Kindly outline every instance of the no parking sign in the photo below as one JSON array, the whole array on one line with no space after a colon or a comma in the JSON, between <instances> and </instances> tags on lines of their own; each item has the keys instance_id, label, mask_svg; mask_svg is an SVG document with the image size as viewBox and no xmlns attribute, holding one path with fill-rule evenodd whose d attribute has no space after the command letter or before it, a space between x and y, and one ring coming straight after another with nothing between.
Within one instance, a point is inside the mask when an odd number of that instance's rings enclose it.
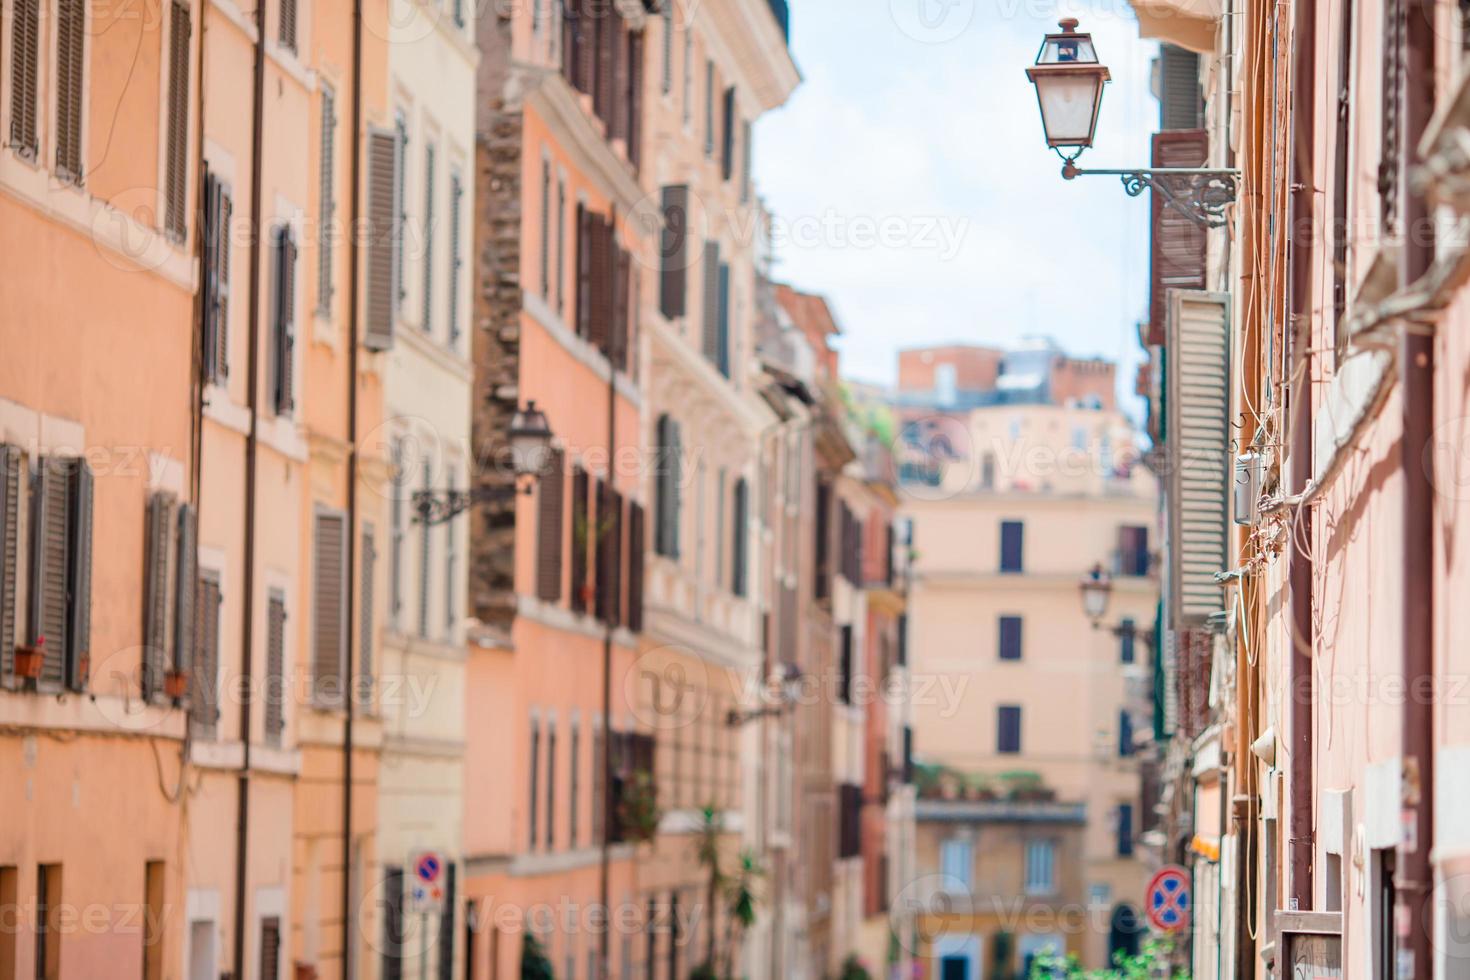
<instances>
[{"instance_id":1,"label":"no parking sign","mask_svg":"<svg viewBox=\"0 0 1470 980\"><path fill-rule=\"evenodd\" d=\"M1180 931L1188 926L1190 915L1190 882L1188 870L1178 866L1166 866L1154 874L1147 887L1145 899L1145 913L1150 924L1160 931L1171 933Z\"/></svg>"},{"instance_id":2,"label":"no parking sign","mask_svg":"<svg viewBox=\"0 0 1470 980\"><path fill-rule=\"evenodd\" d=\"M408 894L409 905L412 910L421 913L441 913L444 903L447 860L441 852L426 850L415 852L411 855Z\"/></svg>"}]
</instances>

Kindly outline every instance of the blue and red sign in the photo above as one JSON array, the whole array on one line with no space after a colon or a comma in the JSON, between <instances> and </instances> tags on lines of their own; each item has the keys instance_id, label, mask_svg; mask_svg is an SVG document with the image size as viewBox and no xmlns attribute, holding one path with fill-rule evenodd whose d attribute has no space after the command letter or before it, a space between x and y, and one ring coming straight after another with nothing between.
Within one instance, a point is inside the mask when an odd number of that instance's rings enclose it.
<instances>
[{"instance_id":1,"label":"blue and red sign","mask_svg":"<svg viewBox=\"0 0 1470 980\"><path fill-rule=\"evenodd\" d=\"M439 852L426 850L414 853L411 860L412 878L409 884L409 904L411 909L422 913L441 912L445 897L445 876L446 858Z\"/></svg>"},{"instance_id":2,"label":"blue and red sign","mask_svg":"<svg viewBox=\"0 0 1470 980\"><path fill-rule=\"evenodd\" d=\"M1190 879L1188 870L1178 866L1166 866L1153 875L1145 892L1145 914L1151 925L1163 932L1178 932L1187 927L1190 919Z\"/></svg>"}]
</instances>

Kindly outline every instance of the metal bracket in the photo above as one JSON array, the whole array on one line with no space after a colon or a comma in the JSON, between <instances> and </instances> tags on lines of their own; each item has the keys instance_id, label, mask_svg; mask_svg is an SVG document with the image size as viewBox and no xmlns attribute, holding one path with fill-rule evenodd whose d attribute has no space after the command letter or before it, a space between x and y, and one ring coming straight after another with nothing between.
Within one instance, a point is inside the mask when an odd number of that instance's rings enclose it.
<instances>
[{"instance_id":1,"label":"metal bracket","mask_svg":"<svg viewBox=\"0 0 1470 980\"><path fill-rule=\"evenodd\" d=\"M1235 169L1168 168L1124 170L1114 169L1081 169L1069 159L1064 161L1062 176L1069 180L1082 176L1102 175L1119 177L1128 196L1138 197L1146 190L1152 190L1159 195L1163 204L1204 229L1223 227L1226 223L1225 208L1236 201L1240 171Z\"/></svg>"},{"instance_id":2,"label":"metal bracket","mask_svg":"<svg viewBox=\"0 0 1470 980\"><path fill-rule=\"evenodd\" d=\"M432 526L446 523L471 507L480 504L513 500L519 494L531 495L533 486L528 484L523 488L516 486L496 486L478 487L471 490L417 491L412 494L412 504L416 514L413 522Z\"/></svg>"}]
</instances>

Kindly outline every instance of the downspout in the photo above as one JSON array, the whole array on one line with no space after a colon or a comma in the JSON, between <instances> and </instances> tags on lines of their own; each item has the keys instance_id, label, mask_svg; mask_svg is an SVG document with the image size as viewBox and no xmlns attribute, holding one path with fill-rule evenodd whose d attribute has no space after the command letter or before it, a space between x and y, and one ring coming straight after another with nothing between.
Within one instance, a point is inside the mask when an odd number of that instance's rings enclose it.
<instances>
[{"instance_id":1,"label":"downspout","mask_svg":"<svg viewBox=\"0 0 1470 980\"><path fill-rule=\"evenodd\" d=\"M346 648L343 744L343 781L341 907L342 911L342 978L353 978L354 922L352 902L354 855L352 812L353 807L354 699L359 689L354 682L353 657L356 623L356 590L352 586L358 536L358 390L360 259L360 238L355 232L361 220L362 92L363 54L362 50L363 0L353 0L352 72L353 82L350 217L348 227L355 230L349 237L349 283L347 329L347 513L345 631Z\"/></svg>"},{"instance_id":2,"label":"downspout","mask_svg":"<svg viewBox=\"0 0 1470 980\"><path fill-rule=\"evenodd\" d=\"M1313 266L1316 223L1314 218L1315 182L1316 0L1296 0L1293 51L1290 260L1290 350L1288 378L1303 370L1300 381L1290 388L1291 432L1291 484L1302 493L1313 479L1312 441L1313 423L1311 356L1313 336L1311 276ZM1313 570L1310 556L1314 552L1313 511L1304 509L1297 511L1289 554L1291 637L1289 668L1291 683L1289 738L1290 810L1287 831L1290 907L1304 912L1313 908L1314 804L1314 775Z\"/></svg>"},{"instance_id":3,"label":"downspout","mask_svg":"<svg viewBox=\"0 0 1470 980\"><path fill-rule=\"evenodd\" d=\"M193 318L190 331L191 337L190 443L189 498L194 504L197 516L201 497L202 443L205 379L201 325L204 321L205 274L204 269L204 219L208 206L204 179L207 169L204 132L204 69L206 4L201 3L196 58L196 69L198 92L195 110L195 139L196 183L193 258L196 280L193 302Z\"/></svg>"},{"instance_id":4,"label":"downspout","mask_svg":"<svg viewBox=\"0 0 1470 980\"><path fill-rule=\"evenodd\" d=\"M242 747L242 759L237 778L236 853L234 910L233 969L236 978L246 977L246 921L251 752L251 726L253 707L253 635L255 572L256 497L259 407L259 332L261 273L265 61L265 3L256 3L252 109L250 232L251 236L248 269L248 298L247 405L249 414L244 481L244 542L242 588L241 678L238 687L240 706L239 736Z\"/></svg>"},{"instance_id":5,"label":"downspout","mask_svg":"<svg viewBox=\"0 0 1470 980\"><path fill-rule=\"evenodd\" d=\"M603 740L602 763L603 807L599 870L599 900L606 916L610 910L610 848L615 810L612 796L613 774L613 733L611 725L614 611L609 607L602 638L602 678L601 703ZM606 394L608 470L606 477L610 497L615 489L616 459L616 368L613 357L609 356ZM604 927L599 934L599 956L602 976L610 976L610 929ZM597 589L600 593L606 586L601 580L602 569L598 569ZM616 210L610 216L615 235ZM608 346L609 354L616 340L611 340ZM596 564L599 554L595 549L593 559ZM609 324L609 337L616 334ZM618 575L618 570L607 569L612 575ZM616 605L616 595L609 600Z\"/></svg>"},{"instance_id":6,"label":"downspout","mask_svg":"<svg viewBox=\"0 0 1470 980\"><path fill-rule=\"evenodd\" d=\"M1395 877L1400 973L1420 978L1432 977L1430 898L1434 884L1430 856L1434 841L1434 756L1433 707L1435 703L1433 650L1435 497L1427 451L1432 433L1435 392L1434 335L1404 330L1400 357L1402 413L1401 465L1404 477L1403 508L1403 675L1408 693L1402 713L1402 797L1403 835L1397 849ZM1406 129L1401 174L1427 128L1434 109L1434 3L1430 0L1406 0L1406 88L1402 100ZM1404 210L1404 282L1413 283L1425 276L1434 261L1434 226L1427 198L1409 183ZM1406 971L1406 958L1411 958L1412 971Z\"/></svg>"}]
</instances>

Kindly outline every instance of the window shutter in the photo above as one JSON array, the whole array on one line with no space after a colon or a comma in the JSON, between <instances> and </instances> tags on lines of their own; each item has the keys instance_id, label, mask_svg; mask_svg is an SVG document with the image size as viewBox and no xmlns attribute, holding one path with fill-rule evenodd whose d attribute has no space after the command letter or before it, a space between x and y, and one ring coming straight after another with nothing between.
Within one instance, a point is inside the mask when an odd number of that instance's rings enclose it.
<instances>
[{"instance_id":1,"label":"window shutter","mask_svg":"<svg viewBox=\"0 0 1470 980\"><path fill-rule=\"evenodd\" d=\"M555 449L550 453L548 469L538 485L538 508L537 597L543 601L556 602L562 597L562 559L564 543L565 455L563 450Z\"/></svg>"},{"instance_id":2,"label":"window shutter","mask_svg":"<svg viewBox=\"0 0 1470 980\"><path fill-rule=\"evenodd\" d=\"M999 660L1018 661L1022 659L1023 621L1020 616L1002 616L999 621Z\"/></svg>"},{"instance_id":3,"label":"window shutter","mask_svg":"<svg viewBox=\"0 0 1470 980\"><path fill-rule=\"evenodd\" d=\"M603 19L596 7L596 0L571 0L579 5L579 14L576 19L577 29L576 87L584 93L593 94L597 85L598 64L599 56L596 29L597 23Z\"/></svg>"},{"instance_id":4,"label":"window shutter","mask_svg":"<svg viewBox=\"0 0 1470 980\"><path fill-rule=\"evenodd\" d=\"M719 365L719 291L720 269L720 250L718 241L707 241L705 245L704 258L704 271L702 284L703 294L703 322L702 345L704 355L713 364Z\"/></svg>"},{"instance_id":5,"label":"window shutter","mask_svg":"<svg viewBox=\"0 0 1470 980\"><path fill-rule=\"evenodd\" d=\"M645 35L643 31L633 31L628 33L628 95L626 112L627 150L629 161L637 169L641 161L643 79L644 73L644 55Z\"/></svg>"},{"instance_id":6,"label":"window shutter","mask_svg":"<svg viewBox=\"0 0 1470 980\"><path fill-rule=\"evenodd\" d=\"M580 28L577 7L578 0L559 0L561 7L561 71L567 82L574 88L580 88L578 73L578 59L580 55L579 38Z\"/></svg>"},{"instance_id":7,"label":"window shutter","mask_svg":"<svg viewBox=\"0 0 1470 980\"><path fill-rule=\"evenodd\" d=\"M373 702L375 678L374 667L376 639L374 614L375 604L375 573L377 554L375 544L375 533L372 525L364 525L361 536L359 616L358 638L359 644L357 695L360 704L365 708L370 708Z\"/></svg>"},{"instance_id":8,"label":"window shutter","mask_svg":"<svg viewBox=\"0 0 1470 980\"><path fill-rule=\"evenodd\" d=\"M845 704L851 704L851 684L853 676L854 636L853 627L849 624L840 626L839 665L839 679L838 696L840 701Z\"/></svg>"},{"instance_id":9,"label":"window shutter","mask_svg":"<svg viewBox=\"0 0 1470 980\"><path fill-rule=\"evenodd\" d=\"M52 456L40 459L33 523L33 570L31 623L32 645L43 642L44 654L40 682L46 686L59 686L65 678L69 622L67 596L68 552L68 477L64 460Z\"/></svg>"},{"instance_id":10,"label":"window shutter","mask_svg":"<svg viewBox=\"0 0 1470 980\"><path fill-rule=\"evenodd\" d=\"M721 172L724 180L730 180L734 174L735 106L736 91L734 85L725 89L723 97L721 133L722 142L721 153Z\"/></svg>"},{"instance_id":11,"label":"window shutter","mask_svg":"<svg viewBox=\"0 0 1470 980\"><path fill-rule=\"evenodd\" d=\"M681 458L678 425L669 415L660 416L657 426L658 451L656 481L656 550L661 555L676 559L679 553L680 467Z\"/></svg>"},{"instance_id":12,"label":"window shutter","mask_svg":"<svg viewBox=\"0 0 1470 980\"><path fill-rule=\"evenodd\" d=\"M1171 295L1167 345L1167 415L1169 419L1167 500L1170 525L1170 615L1172 628L1203 627L1210 616L1222 609L1222 593L1213 575L1229 567L1228 499L1233 487L1229 391L1230 350L1227 297L1223 294L1180 290Z\"/></svg>"},{"instance_id":13,"label":"window shutter","mask_svg":"<svg viewBox=\"0 0 1470 980\"><path fill-rule=\"evenodd\" d=\"M293 52L297 51L297 7L296 0L280 0L279 13L280 17L279 30L279 42L282 47Z\"/></svg>"},{"instance_id":14,"label":"window shutter","mask_svg":"<svg viewBox=\"0 0 1470 980\"><path fill-rule=\"evenodd\" d=\"M165 154L165 232L177 241L183 241L186 229L187 204L186 195L188 147L189 57L191 34L191 17L188 5L180 0L175 0L171 5L167 138Z\"/></svg>"},{"instance_id":15,"label":"window shutter","mask_svg":"<svg viewBox=\"0 0 1470 980\"><path fill-rule=\"evenodd\" d=\"M747 524L749 519L748 510L748 488L744 477L735 482L733 497L732 549L732 591L736 596L745 597L747 589L747 551L749 531Z\"/></svg>"},{"instance_id":16,"label":"window shutter","mask_svg":"<svg viewBox=\"0 0 1470 980\"><path fill-rule=\"evenodd\" d=\"M630 502L628 515L629 525L627 564L627 601L626 622L629 629L636 633L643 630L643 602L644 554L647 546L644 508L636 502Z\"/></svg>"},{"instance_id":17,"label":"window shutter","mask_svg":"<svg viewBox=\"0 0 1470 980\"><path fill-rule=\"evenodd\" d=\"M368 158L366 272L364 343L370 350L388 350L393 344L397 257L399 253L400 230L398 221L397 192L401 162L398 136L391 131L375 130L368 133Z\"/></svg>"},{"instance_id":18,"label":"window shutter","mask_svg":"<svg viewBox=\"0 0 1470 980\"><path fill-rule=\"evenodd\" d=\"M608 95L607 133L611 138L622 140L627 149L630 131L628 110L630 106L629 86L630 76L629 57L631 53L628 25L614 4L608 4L609 11L612 15L609 24L609 42L612 54L612 87ZM627 153L631 158L631 149Z\"/></svg>"},{"instance_id":19,"label":"window shutter","mask_svg":"<svg viewBox=\"0 0 1470 980\"><path fill-rule=\"evenodd\" d=\"M460 286L463 255L461 239L462 235L463 182L459 173L451 174L450 183L449 268L447 296L448 341L451 347L456 346L461 335L460 318Z\"/></svg>"},{"instance_id":20,"label":"window shutter","mask_svg":"<svg viewBox=\"0 0 1470 980\"><path fill-rule=\"evenodd\" d=\"M213 737L219 714L218 699L219 627L222 598L218 574L208 573L200 578L196 614L198 625L196 650L191 676L191 695L190 700L191 722L195 729L207 737Z\"/></svg>"},{"instance_id":21,"label":"window shutter","mask_svg":"<svg viewBox=\"0 0 1470 980\"><path fill-rule=\"evenodd\" d=\"M205 219L203 233L204 290L202 336L203 368L206 381L221 383L228 375L228 313L230 261L230 236L229 229L232 206L229 190L213 173L205 172Z\"/></svg>"},{"instance_id":22,"label":"window shutter","mask_svg":"<svg viewBox=\"0 0 1470 980\"><path fill-rule=\"evenodd\" d=\"M10 84L11 106L9 142L25 159L34 160L38 152L37 129L38 71L40 7L41 0L14 0L11 7L12 19L11 69Z\"/></svg>"},{"instance_id":23,"label":"window shutter","mask_svg":"<svg viewBox=\"0 0 1470 980\"><path fill-rule=\"evenodd\" d=\"M294 407L294 331L295 289L294 274L296 266L297 251L291 229L283 226L277 231L276 254L276 297L273 350L274 362L274 408L277 415L290 415Z\"/></svg>"},{"instance_id":24,"label":"window shutter","mask_svg":"<svg viewBox=\"0 0 1470 980\"><path fill-rule=\"evenodd\" d=\"M142 693L146 700L153 700L163 693L163 676L166 669L172 595L170 580L174 554L174 536L177 525L175 514L176 504L173 494L159 491L150 494L146 507L145 533L146 537L144 588L144 644L142 670Z\"/></svg>"},{"instance_id":25,"label":"window shutter","mask_svg":"<svg viewBox=\"0 0 1470 980\"><path fill-rule=\"evenodd\" d=\"M610 222L594 215L590 223L592 231L589 250L590 276L589 284L591 303L589 314L588 340L600 350L607 354L614 305L612 294L614 286L612 272L615 261L613 254L613 228Z\"/></svg>"},{"instance_id":26,"label":"window shutter","mask_svg":"<svg viewBox=\"0 0 1470 980\"><path fill-rule=\"evenodd\" d=\"M278 745L285 726L284 717L284 704L287 693L285 685L284 655L286 620L287 616L284 595L273 590L268 600L267 619L267 650L265 704L265 734L269 744Z\"/></svg>"},{"instance_id":27,"label":"window shutter","mask_svg":"<svg viewBox=\"0 0 1470 980\"><path fill-rule=\"evenodd\" d=\"M174 595L175 626L172 668L183 672L189 668L195 644L198 580L198 553L197 509L191 504L182 504L178 509L177 524L177 555L175 563Z\"/></svg>"},{"instance_id":28,"label":"window shutter","mask_svg":"<svg viewBox=\"0 0 1470 980\"><path fill-rule=\"evenodd\" d=\"M22 478L26 468L24 456L17 446L0 445L0 686L11 686L14 676L14 654L18 639L17 583L20 572L20 549Z\"/></svg>"},{"instance_id":29,"label":"window shutter","mask_svg":"<svg viewBox=\"0 0 1470 980\"><path fill-rule=\"evenodd\" d=\"M1205 285L1206 231L1172 207L1167 206L1156 191L1151 196L1150 309L1149 344L1158 346L1164 342L1168 294L1171 289L1203 289ZM1154 167L1169 168L1203 167L1208 155L1208 136L1202 129L1156 133L1152 138L1152 162Z\"/></svg>"},{"instance_id":30,"label":"window shutter","mask_svg":"<svg viewBox=\"0 0 1470 980\"><path fill-rule=\"evenodd\" d=\"M1160 114L1160 129L1165 131L1184 130L1199 130L1203 125L1203 96L1200 83L1200 56L1195 52L1167 43L1161 43L1159 56Z\"/></svg>"},{"instance_id":31,"label":"window shutter","mask_svg":"<svg viewBox=\"0 0 1470 980\"><path fill-rule=\"evenodd\" d=\"M454 980L454 951L458 908L456 872L458 867L451 858L444 870L445 880L443 907L439 920L438 980Z\"/></svg>"},{"instance_id":32,"label":"window shutter","mask_svg":"<svg viewBox=\"0 0 1470 980\"><path fill-rule=\"evenodd\" d=\"M741 122L741 142L742 154L741 177L741 203L748 203L751 198L753 153L753 133L752 124L748 119Z\"/></svg>"},{"instance_id":33,"label":"window shutter","mask_svg":"<svg viewBox=\"0 0 1470 980\"><path fill-rule=\"evenodd\" d=\"M404 873L402 867L389 865L385 868L383 887L383 913L382 960L380 974L382 980L402 980L406 933L404 901L405 890Z\"/></svg>"},{"instance_id":34,"label":"window shutter","mask_svg":"<svg viewBox=\"0 0 1470 980\"><path fill-rule=\"evenodd\" d=\"M594 112L603 120L608 137L620 136L617 105L618 79L620 75L618 46L621 38L622 18L612 3L598 3L596 7L595 26L597 42L597 67L594 93Z\"/></svg>"},{"instance_id":35,"label":"window shutter","mask_svg":"<svg viewBox=\"0 0 1470 980\"><path fill-rule=\"evenodd\" d=\"M1377 187L1381 202L1381 237L1391 237L1399 231L1401 203L1400 177L1403 133L1403 98L1405 86L1406 22L1406 5L1403 0L1383 0L1384 24L1381 49L1383 53L1381 94L1380 158Z\"/></svg>"},{"instance_id":36,"label":"window shutter","mask_svg":"<svg viewBox=\"0 0 1470 980\"><path fill-rule=\"evenodd\" d=\"M333 278L333 245L336 232L335 219L335 92L324 84L321 90L319 165L319 212L317 310L329 314L334 291Z\"/></svg>"},{"instance_id":37,"label":"window shutter","mask_svg":"<svg viewBox=\"0 0 1470 980\"><path fill-rule=\"evenodd\" d=\"M661 234L660 308L664 316L671 319L685 315L689 256L689 189L687 185L664 186L661 195L663 226Z\"/></svg>"},{"instance_id":38,"label":"window shutter","mask_svg":"<svg viewBox=\"0 0 1470 980\"><path fill-rule=\"evenodd\" d=\"M613 299L613 329L611 342L610 359L614 368L627 372L629 359L630 318L632 314L631 293L631 254L616 247Z\"/></svg>"},{"instance_id":39,"label":"window shutter","mask_svg":"<svg viewBox=\"0 0 1470 980\"><path fill-rule=\"evenodd\" d=\"M594 614L599 620L607 621L609 617L607 589L610 577L607 565L607 540L611 533L611 526L608 520L610 499L608 486L595 478L592 483L592 499L589 503L587 524L590 530L588 536L593 549Z\"/></svg>"},{"instance_id":40,"label":"window shutter","mask_svg":"<svg viewBox=\"0 0 1470 980\"><path fill-rule=\"evenodd\" d=\"M576 243L577 259L577 308L576 331L579 336L586 337L590 336L593 299L592 272L592 246L595 227L592 214L579 202L577 209L577 239Z\"/></svg>"},{"instance_id":41,"label":"window shutter","mask_svg":"<svg viewBox=\"0 0 1470 980\"><path fill-rule=\"evenodd\" d=\"M433 278L434 262L433 249L436 226L434 210L435 191L436 149L432 142L425 145L424 177L423 256L422 309L421 329L426 333L433 333Z\"/></svg>"},{"instance_id":42,"label":"window shutter","mask_svg":"<svg viewBox=\"0 0 1470 980\"><path fill-rule=\"evenodd\" d=\"M281 943L279 918L273 916L261 919L260 956L260 980L279 980L279 966Z\"/></svg>"},{"instance_id":43,"label":"window shutter","mask_svg":"<svg viewBox=\"0 0 1470 980\"><path fill-rule=\"evenodd\" d=\"M573 611L584 612L586 608L585 589L587 574L588 539L592 524L590 509L588 475L578 466L573 473L572 507L573 531L571 540L570 585L570 603Z\"/></svg>"},{"instance_id":44,"label":"window shutter","mask_svg":"<svg viewBox=\"0 0 1470 980\"><path fill-rule=\"evenodd\" d=\"M620 621L622 580L622 496L608 484L603 484L599 503L598 592L599 618L610 624L617 625Z\"/></svg>"},{"instance_id":45,"label":"window shutter","mask_svg":"<svg viewBox=\"0 0 1470 980\"><path fill-rule=\"evenodd\" d=\"M1003 521L1001 527L1001 539L1000 572L1019 573L1024 570L1024 524L1019 521Z\"/></svg>"},{"instance_id":46,"label":"window shutter","mask_svg":"<svg viewBox=\"0 0 1470 980\"><path fill-rule=\"evenodd\" d=\"M345 599L347 584L345 570L346 535L345 518L341 513L320 512L315 516L314 539L313 653L313 697L320 705L337 706L342 703L345 650Z\"/></svg>"},{"instance_id":47,"label":"window shutter","mask_svg":"<svg viewBox=\"0 0 1470 980\"><path fill-rule=\"evenodd\" d=\"M730 269L728 264L721 263L718 268L718 287L716 321L717 351L716 364L722 375L729 379L732 371L730 341Z\"/></svg>"},{"instance_id":48,"label":"window shutter","mask_svg":"<svg viewBox=\"0 0 1470 980\"><path fill-rule=\"evenodd\" d=\"M84 51L86 4L83 0L58 0L56 63L56 167L58 178L79 185L84 180L81 154Z\"/></svg>"},{"instance_id":49,"label":"window shutter","mask_svg":"<svg viewBox=\"0 0 1470 980\"><path fill-rule=\"evenodd\" d=\"M418 572L418 635L422 638L427 638L429 631L429 601L431 578L432 536L432 525L426 521L419 521L420 549ZM426 461L424 467L422 489L426 492L430 491L431 469L430 464Z\"/></svg>"}]
</instances>

